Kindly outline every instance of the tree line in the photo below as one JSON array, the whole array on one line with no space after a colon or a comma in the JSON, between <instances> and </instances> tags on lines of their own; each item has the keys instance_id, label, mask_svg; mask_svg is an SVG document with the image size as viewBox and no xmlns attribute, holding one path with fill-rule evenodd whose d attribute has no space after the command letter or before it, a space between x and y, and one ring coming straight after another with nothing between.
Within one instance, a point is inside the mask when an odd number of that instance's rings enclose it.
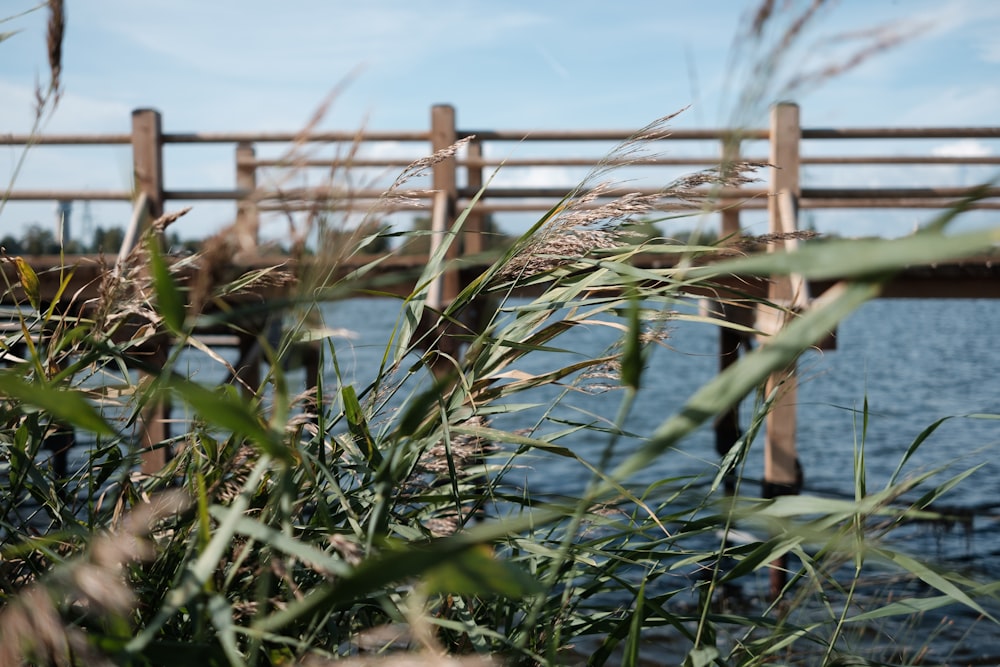
<instances>
[{"instance_id":1,"label":"tree line","mask_svg":"<svg viewBox=\"0 0 1000 667\"><path fill-rule=\"evenodd\" d=\"M52 230L37 223L26 225L19 236L9 233L0 238L0 245L8 255L83 254L117 254L124 240L124 229L120 227L96 227L88 239L68 239L61 244ZM165 245L173 252L196 252L200 247L200 240L182 240L176 232L167 236Z\"/></svg>"}]
</instances>

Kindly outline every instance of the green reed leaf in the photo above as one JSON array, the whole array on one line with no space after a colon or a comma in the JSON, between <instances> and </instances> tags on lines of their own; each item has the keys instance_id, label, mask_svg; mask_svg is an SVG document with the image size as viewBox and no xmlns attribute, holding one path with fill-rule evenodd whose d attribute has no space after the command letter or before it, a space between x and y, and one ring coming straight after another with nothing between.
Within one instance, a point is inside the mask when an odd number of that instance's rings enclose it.
<instances>
[{"instance_id":1,"label":"green reed leaf","mask_svg":"<svg viewBox=\"0 0 1000 667\"><path fill-rule=\"evenodd\" d=\"M184 326L185 312L185 301L178 288L160 251L158 239L152 234L147 237L146 245L149 258L154 290L157 298L157 309L170 329L175 333L181 333Z\"/></svg>"},{"instance_id":2,"label":"green reed leaf","mask_svg":"<svg viewBox=\"0 0 1000 667\"><path fill-rule=\"evenodd\" d=\"M39 381L28 383L19 376L11 372L0 372L0 394L33 406L47 412L59 421L100 435L113 436L117 433L85 397L83 393L78 391L50 386Z\"/></svg>"}]
</instances>

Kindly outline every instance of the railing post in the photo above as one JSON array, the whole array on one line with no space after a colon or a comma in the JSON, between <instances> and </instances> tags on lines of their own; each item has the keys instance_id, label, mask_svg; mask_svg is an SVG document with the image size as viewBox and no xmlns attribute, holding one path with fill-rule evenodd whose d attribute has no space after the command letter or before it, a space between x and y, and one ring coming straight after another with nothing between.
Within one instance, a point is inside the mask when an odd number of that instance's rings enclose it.
<instances>
[{"instance_id":1,"label":"railing post","mask_svg":"<svg viewBox=\"0 0 1000 667\"><path fill-rule=\"evenodd\" d=\"M475 255L482 252L488 248L488 240L485 235L485 215L476 207L470 211L465 223L463 238L463 254L468 255ZM469 191L477 191L482 188L484 182L483 175L483 166L479 163L482 159L482 142L478 139L474 139L468 143L466 178Z\"/></svg>"},{"instance_id":2,"label":"railing post","mask_svg":"<svg viewBox=\"0 0 1000 667\"><path fill-rule=\"evenodd\" d=\"M769 377L766 386L768 396L774 395L775 399L766 421L764 476L762 495L766 498L796 494L801 491L803 477L796 450L796 412L797 390L796 366L794 362L787 368ZM771 176L768 205L770 233L778 236L769 246L769 251L779 251L786 247L781 235L796 229L797 221L787 217L794 216L794 207L787 204L797 202L800 194L800 144L801 134L798 105L791 103L780 103L771 110L770 147ZM775 276L769 282L768 301L775 306L760 314L771 323L764 327L766 333L773 335L779 331L797 299L790 276ZM787 563L784 558L772 566L770 586L772 598L778 598L786 582Z\"/></svg>"},{"instance_id":3,"label":"railing post","mask_svg":"<svg viewBox=\"0 0 1000 667\"><path fill-rule=\"evenodd\" d=\"M149 215L154 220L164 214L164 191L162 149L162 129L160 113L153 109L137 109L132 112L132 131L133 171L136 189L147 194Z\"/></svg>"},{"instance_id":4,"label":"railing post","mask_svg":"<svg viewBox=\"0 0 1000 667\"><path fill-rule=\"evenodd\" d=\"M133 171L136 189L146 197L147 211L152 221L164 214L164 187L162 149L163 145L161 115L155 109L137 109L132 112L132 133ZM161 399L147 406L142 412L140 440L142 451L141 471L148 474L154 474L163 468L169 456L166 442L169 438L170 402L166 399ZM166 360L165 343L153 351L157 360ZM140 218L135 221L134 228L130 230L137 240L142 232Z\"/></svg>"},{"instance_id":5,"label":"railing post","mask_svg":"<svg viewBox=\"0 0 1000 667\"><path fill-rule=\"evenodd\" d=\"M259 240L259 211L255 194L257 185L255 157L255 150L252 144L245 142L240 142L236 148L236 189L247 194L242 196L237 202L236 223L237 238L241 251L256 254Z\"/></svg>"},{"instance_id":6,"label":"railing post","mask_svg":"<svg viewBox=\"0 0 1000 667\"><path fill-rule=\"evenodd\" d=\"M457 176L456 161L454 157L435 163L432 169L432 188L436 191L444 193L446 198L444 219L446 230L450 230L455 219L457 200ZM455 108L450 105L434 105L431 111L431 147L433 152L445 149L454 144L457 139ZM441 299L443 304L449 304L460 292L458 271L452 269L444 272L442 279ZM461 243L455 238L450 245L445 260L450 262L459 256Z\"/></svg>"},{"instance_id":7,"label":"railing post","mask_svg":"<svg viewBox=\"0 0 1000 667\"><path fill-rule=\"evenodd\" d=\"M171 405L168 397L163 397L152 402L142 410L139 422L139 439L141 456L140 471L148 475L156 475L165 467L171 455L168 443L171 436L170 427ZM161 367L167 363L168 342L160 341L154 350L150 361L156 366Z\"/></svg>"},{"instance_id":8,"label":"railing post","mask_svg":"<svg viewBox=\"0 0 1000 667\"><path fill-rule=\"evenodd\" d=\"M742 435L739 416L739 403L717 417L714 423L716 450L720 458L725 456L737 442ZM744 342L744 335L729 327L719 327L719 368L720 374L739 359L740 349ZM740 214L737 200L721 200L721 237L728 243L736 239L741 231ZM724 176L740 160L740 142L737 136L731 134L723 137L720 166L720 176ZM752 325L749 308L739 308L733 303L719 303L720 316L726 321ZM733 475L727 475L725 482L726 493L732 495L735 491L735 484Z\"/></svg>"}]
</instances>

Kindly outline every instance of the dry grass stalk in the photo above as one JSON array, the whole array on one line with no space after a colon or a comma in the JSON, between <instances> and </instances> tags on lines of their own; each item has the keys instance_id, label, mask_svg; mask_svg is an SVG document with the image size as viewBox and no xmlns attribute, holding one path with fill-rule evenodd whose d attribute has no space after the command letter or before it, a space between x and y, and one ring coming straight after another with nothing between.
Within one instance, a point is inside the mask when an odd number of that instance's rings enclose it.
<instances>
[{"instance_id":1,"label":"dry grass stalk","mask_svg":"<svg viewBox=\"0 0 1000 667\"><path fill-rule=\"evenodd\" d=\"M459 477L468 475L473 466L481 464L483 457L497 452L497 446L476 435L462 434L453 436L449 444L440 442L425 451L417 462L416 472L439 476L450 476L452 468ZM485 417L475 416L466 421L465 426L486 428L490 424Z\"/></svg>"},{"instance_id":2,"label":"dry grass stalk","mask_svg":"<svg viewBox=\"0 0 1000 667\"><path fill-rule=\"evenodd\" d=\"M788 240L810 240L820 237L821 233L811 230L795 230L797 231L778 233L770 233L757 236L740 236L734 246L744 250L753 250L762 245L765 245L782 242Z\"/></svg>"},{"instance_id":3,"label":"dry grass stalk","mask_svg":"<svg viewBox=\"0 0 1000 667\"><path fill-rule=\"evenodd\" d=\"M500 663L490 657L474 656L454 657L442 654L435 651L422 651L409 653L392 653L388 655L370 655L347 658L329 659L311 656L299 663L300 667L494 667Z\"/></svg>"},{"instance_id":4,"label":"dry grass stalk","mask_svg":"<svg viewBox=\"0 0 1000 667\"><path fill-rule=\"evenodd\" d=\"M62 46L64 37L65 19L64 4L63 0L48 0L49 18L47 28L47 52L50 71L50 89L57 101L61 95Z\"/></svg>"},{"instance_id":5,"label":"dry grass stalk","mask_svg":"<svg viewBox=\"0 0 1000 667\"><path fill-rule=\"evenodd\" d=\"M458 140L451 145L437 151L431 155L417 159L405 167L393 183L387 190L386 194L390 194L398 190L407 182L424 174L434 166L446 160L454 157L457 153L474 139L474 134Z\"/></svg>"},{"instance_id":6,"label":"dry grass stalk","mask_svg":"<svg viewBox=\"0 0 1000 667\"><path fill-rule=\"evenodd\" d=\"M808 53L828 53L831 44L839 48L853 44L858 44L847 56L811 70L804 70L803 64L791 55L809 27L817 22L822 10L835 3L825 0L807 0L803 3L792 0L785 0L779 11L774 0L762 0L752 14L745 31L737 35L732 58L732 72L750 83L744 86L735 108L739 117L734 119L733 126L740 126L747 122L756 122L757 114L777 100L789 98L808 87L812 87L852 70L874 56L911 38L923 30L923 26L911 26L901 30L897 24L888 24L870 29L830 36L810 46ZM801 72L785 78L780 76L784 63L794 61L794 71ZM748 71L740 72L743 63L749 63ZM778 36L772 40L767 38L773 31ZM783 28L780 21L790 16Z\"/></svg>"},{"instance_id":7,"label":"dry grass stalk","mask_svg":"<svg viewBox=\"0 0 1000 667\"><path fill-rule=\"evenodd\" d=\"M136 507L124 517L117 529L99 536L93 541L87 557L53 573L50 587L43 581L35 582L7 603L0 614L0 665L38 664L43 665L110 665L114 663L92 646L81 629L64 621L58 605L65 605L76 616L82 613L93 616L126 617L135 605L134 595L126 583L123 566L127 563L150 559L154 549L148 539L159 522L186 509L191 500L181 491L163 493Z\"/></svg>"},{"instance_id":8,"label":"dry grass stalk","mask_svg":"<svg viewBox=\"0 0 1000 667\"><path fill-rule=\"evenodd\" d=\"M700 171L679 178L655 194L629 193L603 204L593 206L612 186L608 183L602 183L574 197L560 210L555 213L521 251L514 255L497 275L500 280L510 280L534 275L572 263L596 250L612 249L621 245L625 237L633 232L622 228L637 221L643 216L655 210L665 201L681 202L694 209L699 209L715 199L717 191L724 188L736 188L758 180L752 175L766 164L745 161L739 161ZM636 150L631 144L627 150Z\"/></svg>"}]
</instances>

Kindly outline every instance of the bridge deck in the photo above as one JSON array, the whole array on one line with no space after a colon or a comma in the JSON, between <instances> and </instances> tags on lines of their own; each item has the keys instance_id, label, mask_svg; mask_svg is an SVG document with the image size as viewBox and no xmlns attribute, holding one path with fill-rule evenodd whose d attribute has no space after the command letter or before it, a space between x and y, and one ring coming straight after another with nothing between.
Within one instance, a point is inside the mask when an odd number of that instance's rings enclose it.
<instances>
[{"instance_id":1,"label":"bridge deck","mask_svg":"<svg viewBox=\"0 0 1000 667\"><path fill-rule=\"evenodd\" d=\"M887 284L882 294L884 298L1000 298L1000 256L981 256L929 266L914 266L902 272ZM72 279L60 298L67 303L72 299L78 304L99 297L103 274L109 270L108 263L97 255L61 256L44 255L24 258L38 275L40 296L42 302L50 302L55 298L64 275L72 270ZM390 255L382 260L364 283L344 284L358 295L373 296L380 292L390 295L404 296L413 291L418 274L428 261L424 255ZM276 266L293 275L298 275L306 267L291 257L269 255L253 258L227 268L234 278L245 272ZM0 296L2 305L25 304L26 300L13 263L2 263L7 283L14 287ZM250 289L233 300L268 298L294 295L294 284ZM329 277L331 282L345 279L351 272L381 257L376 255L354 257L339 264ZM633 264L646 269L668 268L673 265L665 255L637 255ZM181 284L190 283L197 273L195 268L186 268L177 275ZM811 282L813 295L823 292L834 280ZM478 272L484 265L469 261L463 269L466 273ZM766 289L762 287L760 295L766 297Z\"/></svg>"}]
</instances>

